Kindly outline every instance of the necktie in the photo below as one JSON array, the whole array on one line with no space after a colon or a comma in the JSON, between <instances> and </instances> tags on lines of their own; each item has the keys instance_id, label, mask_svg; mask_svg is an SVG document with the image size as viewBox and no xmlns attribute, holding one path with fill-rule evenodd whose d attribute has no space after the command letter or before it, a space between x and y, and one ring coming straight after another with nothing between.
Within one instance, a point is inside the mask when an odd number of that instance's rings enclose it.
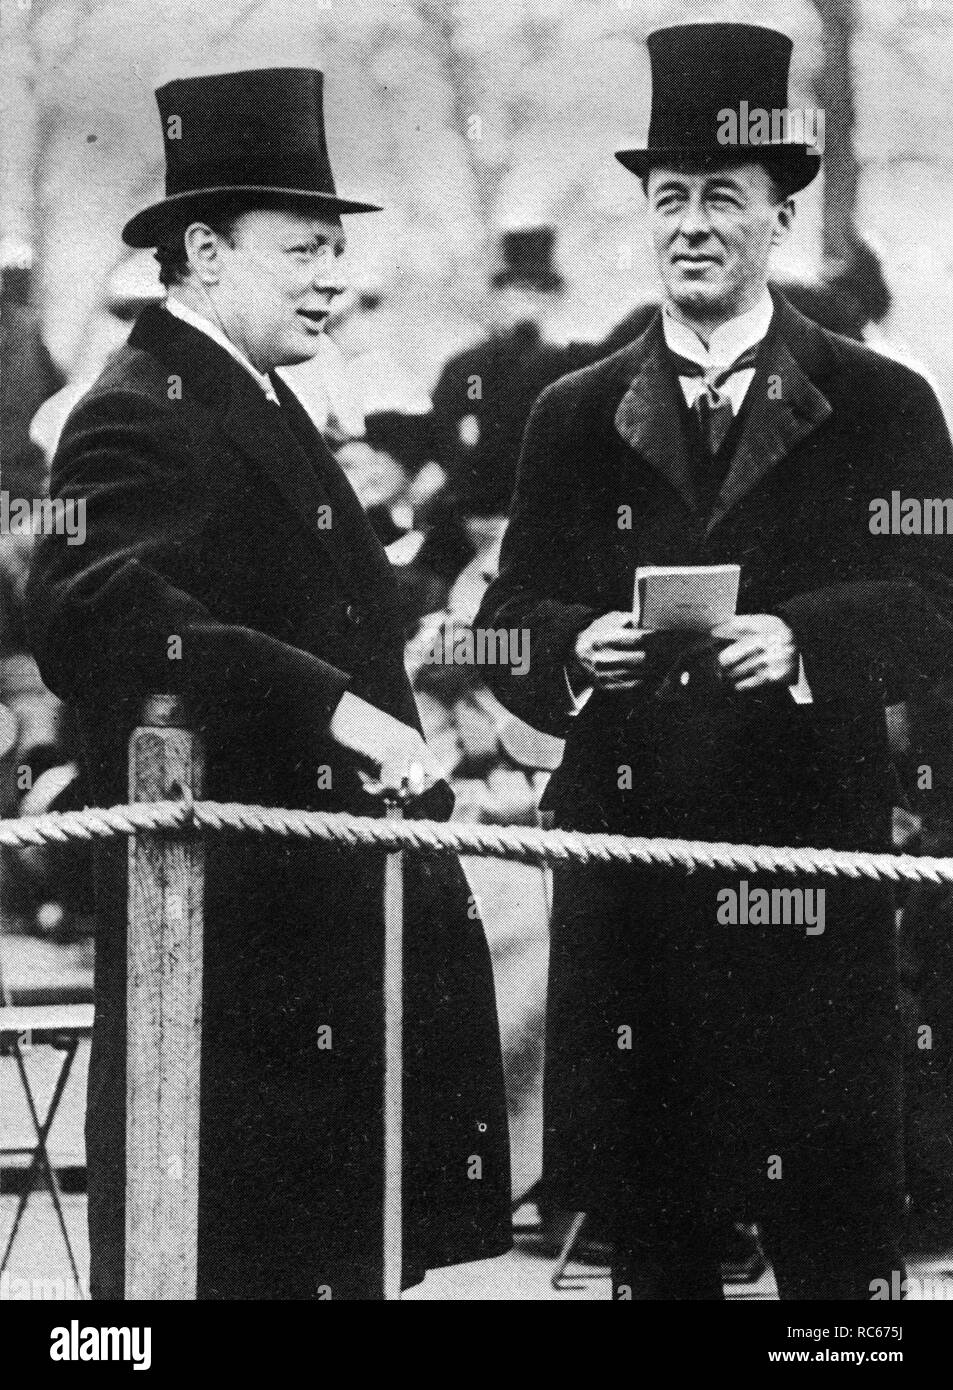
<instances>
[{"instance_id":1,"label":"necktie","mask_svg":"<svg viewBox=\"0 0 953 1390\"><path fill-rule=\"evenodd\" d=\"M760 346L758 342L747 349L727 367L707 368L674 352L670 353L677 374L681 377L704 378L706 388L697 395L692 407L710 458L716 456L731 426L734 417L730 398L719 389L736 373L755 367Z\"/></svg>"}]
</instances>

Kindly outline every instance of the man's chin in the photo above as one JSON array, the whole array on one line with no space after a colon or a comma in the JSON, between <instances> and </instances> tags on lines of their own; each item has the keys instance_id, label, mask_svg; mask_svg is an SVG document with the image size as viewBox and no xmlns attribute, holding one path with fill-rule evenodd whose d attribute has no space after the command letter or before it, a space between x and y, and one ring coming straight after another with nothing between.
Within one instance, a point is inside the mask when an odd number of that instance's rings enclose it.
<instances>
[{"instance_id":1,"label":"man's chin","mask_svg":"<svg viewBox=\"0 0 953 1390\"><path fill-rule=\"evenodd\" d=\"M669 295L675 306L687 315L710 317L726 311L728 306L728 296L724 286L704 283L679 281L668 286Z\"/></svg>"},{"instance_id":2,"label":"man's chin","mask_svg":"<svg viewBox=\"0 0 953 1390\"><path fill-rule=\"evenodd\" d=\"M312 336L296 336L294 340L282 345L281 361L275 365L290 367L303 364L314 359L319 353L323 334L316 334Z\"/></svg>"}]
</instances>

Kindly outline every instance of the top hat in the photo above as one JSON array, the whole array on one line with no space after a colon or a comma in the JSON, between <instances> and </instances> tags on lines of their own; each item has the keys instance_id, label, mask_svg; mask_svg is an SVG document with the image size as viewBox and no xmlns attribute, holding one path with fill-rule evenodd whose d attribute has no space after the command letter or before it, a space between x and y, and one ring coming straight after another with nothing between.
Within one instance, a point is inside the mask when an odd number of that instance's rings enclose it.
<instances>
[{"instance_id":1,"label":"top hat","mask_svg":"<svg viewBox=\"0 0 953 1390\"><path fill-rule=\"evenodd\" d=\"M553 255L555 243L555 229L547 226L503 232L501 243L504 266L493 275L490 283L493 288L519 287L553 293L563 287L563 279L553 265Z\"/></svg>"},{"instance_id":2,"label":"top hat","mask_svg":"<svg viewBox=\"0 0 953 1390\"><path fill-rule=\"evenodd\" d=\"M747 115L788 111L788 82L792 43L785 34L759 26L730 23L678 25L654 32L647 37L652 83L652 101L647 148L617 151L616 159L642 179L652 167L662 164L760 162L778 174L791 194L806 186L817 174L821 161L820 151L810 141L786 139L790 126L780 127L781 117L771 123L772 135L762 140L757 121L748 130ZM737 116L734 132L725 114Z\"/></svg>"},{"instance_id":3,"label":"top hat","mask_svg":"<svg viewBox=\"0 0 953 1390\"><path fill-rule=\"evenodd\" d=\"M162 124L166 166L166 197L136 214L122 230L125 243L136 248L155 247L193 211L224 195L249 195L249 201L287 199L312 205L316 215L380 211L378 206L337 197L326 144L322 104L323 74L311 68L262 69L173 80L155 92Z\"/></svg>"}]
</instances>

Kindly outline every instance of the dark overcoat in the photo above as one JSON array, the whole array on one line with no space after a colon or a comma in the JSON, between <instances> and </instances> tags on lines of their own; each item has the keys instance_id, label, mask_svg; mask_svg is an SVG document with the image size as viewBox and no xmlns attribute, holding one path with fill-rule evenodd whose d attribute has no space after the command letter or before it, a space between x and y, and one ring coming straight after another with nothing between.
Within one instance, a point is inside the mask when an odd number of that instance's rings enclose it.
<instances>
[{"instance_id":1,"label":"dark overcoat","mask_svg":"<svg viewBox=\"0 0 953 1390\"><path fill-rule=\"evenodd\" d=\"M497 695L519 717L568 742L545 795L559 827L657 836L858 849L889 849L894 786L883 709L952 669L953 537L872 534L870 504L876 498L944 498L953 494L953 457L941 411L928 383L907 368L812 325L775 294L775 314L748 397L745 426L714 510L705 516L698 503L680 402L658 315L635 343L545 391L528 425L499 577L489 591L476 625L529 631L531 668L525 676L488 666ZM781 1205L788 1218L895 1238L902 1190L894 922L889 891L880 884L759 879L749 873L556 871L547 1049L545 1173L554 1198L570 1209L635 1209L645 1222L675 1216L686 1195L706 1211L769 1217ZM715 682L710 656L685 659L686 675L635 695L597 693L571 718L564 671L579 632L607 610L632 610L635 566L740 563L739 612L780 614L795 632L814 703L797 705L786 688L733 696ZM746 884L826 889L825 930L718 919Z\"/></svg>"},{"instance_id":2,"label":"dark overcoat","mask_svg":"<svg viewBox=\"0 0 953 1390\"><path fill-rule=\"evenodd\" d=\"M80 546L50 535L38 545L29 587L29 623L44 680L78 710L96 802L107 805L127 800L126 747L144 694L167 689L184 695L206 749L208 799L380 814L346 755L328 736L329 717L345 688L414 726L418 718L403 666L404 635L391 569L346 479L291 391L278 381L282 407L271 404L247 371L205 335L156 307L140 316L127 343L67 421L53 467L52 495L86 503L86 541ZM209 843L207 867L200 1142L199 1295L205 1298L313 1298L327 1285L333 1298L379 1297L382 1184L382 857L245 839ZM455 860L409 863L406 888L405 1283L429 1267L495 1255L510 1246L508 1140L492 973L484 933ZM121 1297L123 1276L126 846L116 842L100 859L95 1023L87 1115L93 1293ZM447 816L453 800L444 784L421 801L422 812ZM321 1026L330 1025L331 1049L317 1045Z\"/></svg>"},{"instance_id":3,"label":"dark overcoat","mask_svg":"<svg viewBox=\"0 0 953 1390\"><path fill-rule=\"evenodd\" d=\"M432 432L436 457L448 473L450 488L462 513L484 516L506 514L513 495L520 441L535 400L545 388L586 360L575 345L559 346L545 342L535 321L525 321L504 332L493 333L447 363L433 391Z\"/></svg>"}]
</instances>

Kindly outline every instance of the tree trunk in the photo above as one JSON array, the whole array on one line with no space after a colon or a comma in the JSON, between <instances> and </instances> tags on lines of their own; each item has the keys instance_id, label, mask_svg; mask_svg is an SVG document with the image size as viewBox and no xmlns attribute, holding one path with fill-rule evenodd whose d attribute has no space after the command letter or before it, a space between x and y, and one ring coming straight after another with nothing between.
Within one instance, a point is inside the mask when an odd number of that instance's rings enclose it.
<instances>
[{"instance_id":1,"label":"tree trunk","mask_svg":"<svg viewBox=\"0 0 953 1390\"><path fill-rule=\"evenodd\" d=\"M813 83L817 104L825 113L825 176L822 239L825 258L837 260L850 257L857 239L856 218L859 167L853 145L853 131L856 118L851 53L852 42L856 26L856 0L815 0L823 23L824 65Z\"/></svg>"}]
</instances>

